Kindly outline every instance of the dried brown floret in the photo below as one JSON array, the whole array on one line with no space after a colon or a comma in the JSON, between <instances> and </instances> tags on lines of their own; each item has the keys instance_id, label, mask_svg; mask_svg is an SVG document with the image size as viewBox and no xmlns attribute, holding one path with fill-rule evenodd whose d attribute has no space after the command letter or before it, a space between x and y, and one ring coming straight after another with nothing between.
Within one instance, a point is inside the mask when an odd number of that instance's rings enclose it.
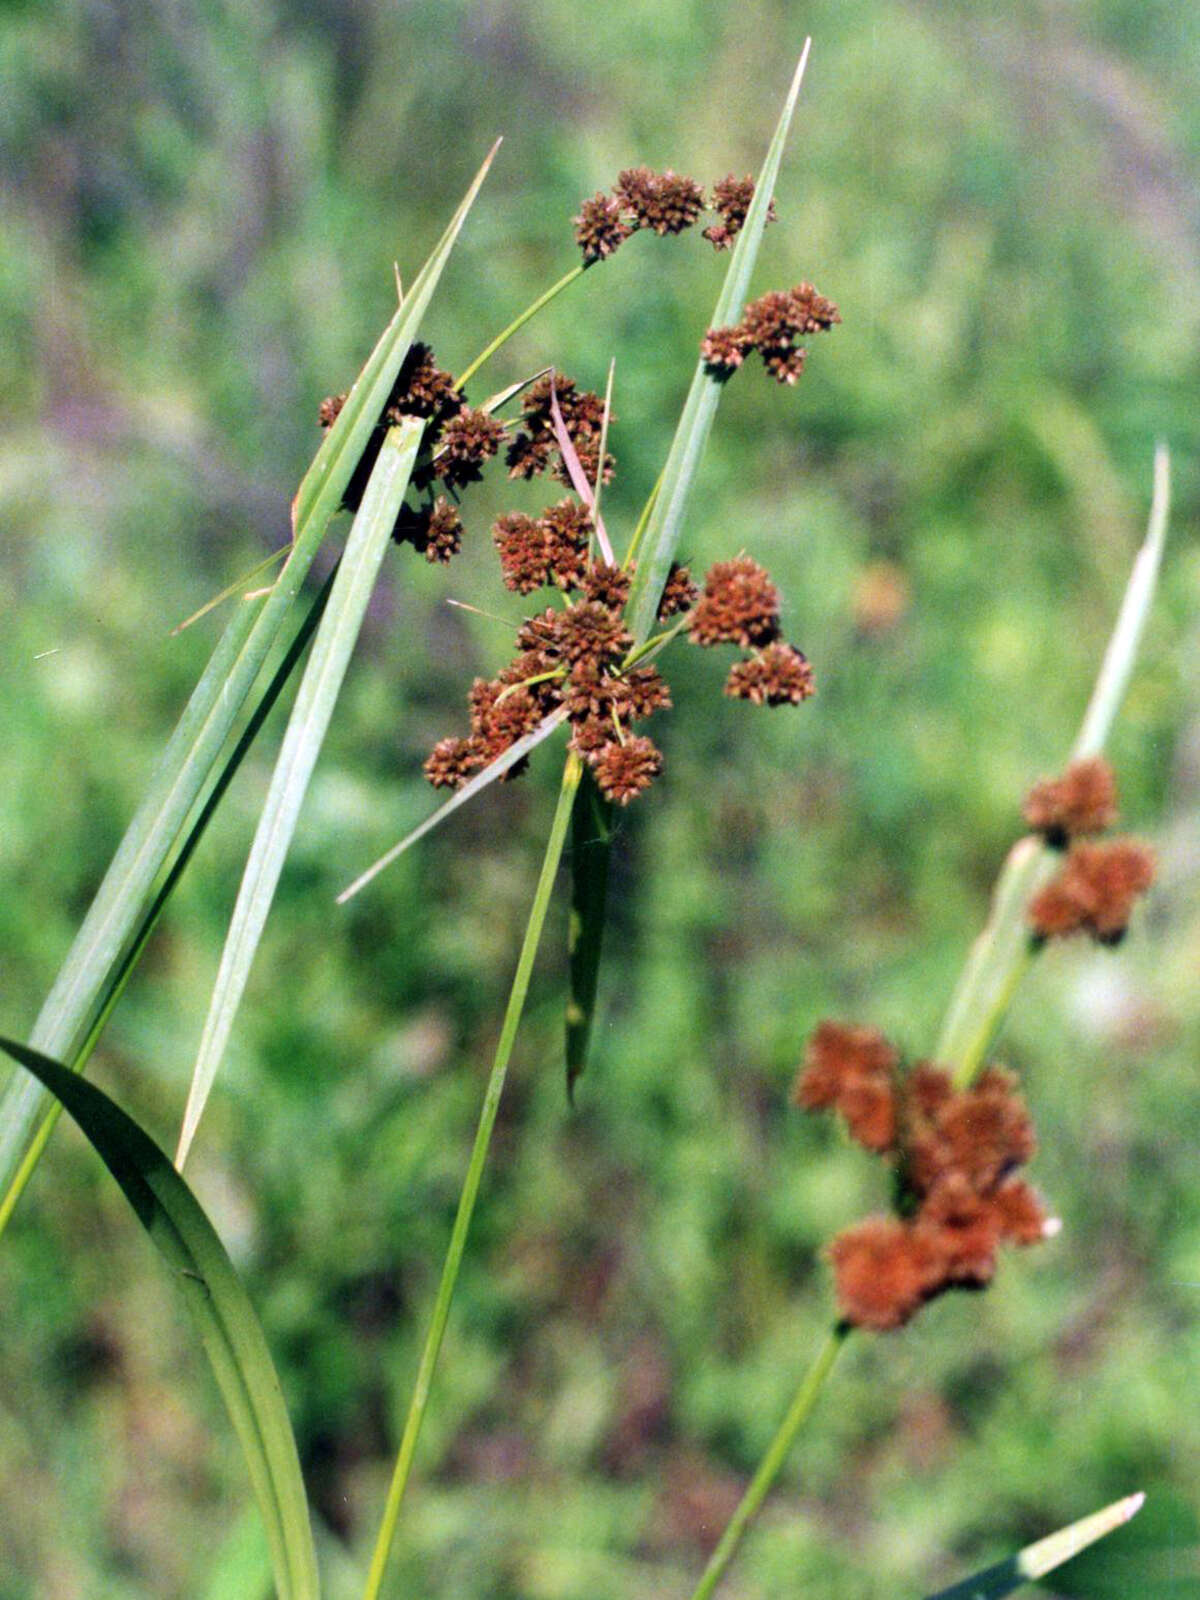
<instances>
[{"instance_id":1,"label":"dried brown floret","mask_svg":"<svg viewBox=\"0 0 1200 1600\"><path fill-rule=\"evenodd\" d=\"M318 411L318 420L322 429L327 430L331 427L342 409L348 396L344 393L328 396L321 401Z\"/></svg>"},{"instance_id":2,"label":"dried brown floret","mask_svg":"<svg viewBox=\"0 0 1200 1600\"><path fill-rule=\"evenodd\" d=\"M714 376L728 377L742 364L748 351L752 346L738 325L709 328L701 343L700 353L703 360Z\"/></svg>"},{"instance_id":3,"label":"dried brown floret","mask_svg":"<svg viewBox=\"0 0 1200 1600\"><path fill-rule=\"evenodd\" d=\"M794 1102L808 1110L839 1108L846 1093L867 1081L890 1082L899 1062L898 1054L882 1033L873 1028L825 1020L818 1025L808 1044L803 1065L793 1090Z\"/></svg>"},{"instance_id":4,"label":"dried brown floret","mask_svg":"<svg viewBox=\"0 0 1200 1600\"><path fill-rule=\"evenodd\" d=\"M692 579L688 567L673 562L660 600L657 615L659 620L666 620L672 616L688 611L695 603L700 593L699 588Z\"/></svg>"},{"instance_id":5,"label":"dried brown floret","mask_svg":"<svg viewBox=\"0 0 1200 1600\"><path fill-rule=\"evenodd\" d=\"M618 715L632 721L644 720L658 710L669 708L672 702L668 685L656 668L650 664L632 668L617 680L618 691L617 702Z\"/></svg>"},{"instance_id":6,"label":"dried brown floret","mask_svg":"<svg viewBox=\"0 0 1200 1600\"><path fill-rule=\"evenodd\" d=\"M767 371L780 383L794 386L803 372L807 353L805 347L782 346L760 346L760 353Z\"/></svg>"},{"instance_id":7,"label":"dried brown floret","mask_svg":"<svg viewBox=\"0 0 1200 1600\"><path fill-rule=\"evenodd\" d=\"M600 666L618 664L632 644L632 636L625 627L622 620L603 605L584 600L571 605L558 614L558 647L564 660L572 664L588 661Z\"/></svg>"},{"instance_id":8,"label":"dried brown floret","mask_svg":"<svg viewBox=\"0 0 1200 1600\"><path fill-rule=\"evenodd\" d=\"M735 643L747 648L769 643L777 636L779 621L779 593L764 568L745 555L726 562L715 563L706 575L703 593L692 611L688 625L693 642L706 646L721 643Z\"/></svg>"},{"instance_id":9,"label":"dried brown floret","mask_svg":"<svg viewBox=\"0 0 1200 1600\"><path fill-rule=\"evenodd\" d=\"M548 570L551 580L564 592L583 585L587 568L586 559L592 526L590 513L575 500L565 499L544 512L539 520L545 534Z\"/></svg>"},{"instance_id":10,"label":"dried brown floret","mask_svg":"<svg viewBox=\"0 0 1200 1600\"><path fill-rule=\"evenodd\" d=\"M541 522L519 512L503 514L492 527L492 538L499 554L504 584L512 591L526 595L549 582L549 553L545 528Z\"/></svg>"},{"instance_id":11,"label":"dried brown floret","mask_svg":"<svg viewBox=\"0 0 1200 1600\"><path fill-rule=\"evenodd\" d=\"M417 509L402 505L392 535L397 543L409 543L430 562L447 563L461 548L463 529L457 509L445 497L439 496L435 502Z\"/></svg>"},{"instance_id":12,"label":"dried brown floret","mask_svg":"<svg viewBox=\"0 0 1200 1600\"><path fill-rule=\"evenodd\" d=\"M409 348L393 386L384 417L387 422L396 422L406 415L430 418L443 422L458 413L464 406L463 396L455 387L452 375L436 366L431 348L419 340Z\"/></svg>"},{"instance_id":13,"label":"dried brown floret","mask_svg":"<svg viewBox=\"0 0 1200 1600\"><path fill-rule=\"evenodd\" d=\"M936 1243L896 1218L874 1216L842 1232L829 1246L829 1256L834 1269L838 1309L842 1318L853 1325L884 1331L902 1327L929 1296L940 1278L943 1262Z\"/></svg>"},{"instance_id":14,"label":"dried brown floret","mask_svg":"<svg viewBox=\"0 0 1200 1600\"><path fill-rule=\"evenodd\" d=\"M747 699L756 704L772 706L790 703L797 704L811 697L815 692L813 673L805 655L796 647L781 641L775 641L731 668L724 691L730 697Z\"/></svg>"},{"instance_id":15,"label":"dried brown floret","mask_svg":"<svg viewBox=\"0 0 1200 1600\"><path fill-rule=\"evenodd\" d=\"M646 789L662 769L662 754L648 737L631 735L622 743L607 744L594 759L592 770L597 784L606 799L624 805Z\"/></svg>"},{"instance_id":16,"label":"dried brown floret","mask_svg":"<svg viewBox=\"0 0 1200 1600\"><path fill-rule=\"evenodd\" d=\"M573 721L569 747L590 763L594 762L608 747L619 744L616 729L611 719L600 716L583 718Z\"/></svg>"},{"instance_id":17,"label":"dried brown floret","mask_svg":"<svg viewBox=\"0 0 1200 1600\"><path fill-rule=\"evenodd\" d=\"M562 620L565 613L553 607L547 607L544 611L535 616L526 619L518 630L516 640L518 650L524 652L540 652L558 660L562 654Z\"/></svg>"},{"instance_id":18,"label":"dried brown floret","mask_svg":"<svg viewBox=\"0 0 1200 1600\"><path fill-rule=\"evenodd\" d=\"M612 720L616 710L619 680L592 661L583 661L572 670L566 682L563 699L569 717L573 722L586 721L600 721L607 724L610 737L615 737Z\"/></svg>"},{"instance_id":19,"label":"dried brown floret","mask_svg":"<svg viewBox=\"0 0 1200 1600\"><path fill-rule=\"evenodd\" d=\"M1030 1160L1035 1148L1031 1118L1011 1076L998 1068L988 1068L971 1089L946 1092L929 1113L924 1115L909 1103L907 1182L918 1197L930 1194L950 1171L963 1175L977 1193L986 1193L1017 1167ZM925 1069L926 1086L935 1069Z\"/></svg>"},{"instance_id":20,"label":"dried brown floret","mask_svg":"<svg viewBox=\"0 0 1200 1600\"><path fill-rule=\"evenodd\" d=\"M609 257L630 234L632 230L622 217L622 206L619 199L606 196L601 192L581 204L580 214L573 219L576 240L583 252L586 265Z\"/></svg>"},{"instance_id":21,"label":"dried brown floret","mask_svg":"<svg viewBox=\"0 0 1200 1600\"><path fill-rule=\"evenodd\" d=\"M1041 781L1033 787L1024 801L1023 814L1030 827L1044 836L1049 845L1063 849L1072 837L1104 831L1116 818L1116 787L1112 769L1102 757L1095 756L1072 763L1060 777Z\"/></svg>"},{"instance_id":22,"label":"dried brown floret","mask_svg":"<svg viewBox=\"0 0 1200 1600\"><path fill-rule=\"evenodd\" d=\"M567 433L573 443L589 482L595 482L604 412L604 400L592 392L578 389L573 380L553 371L536 380L522 400L522 428L509 445L506 456L510 477L529 478L550 468L557 479L570 487L571 480L558 451L552 416L551 399L556 400ZM612 455L606 451L604 482L610 481L615 464Z\"/></svg>"},{"instance_id":23,"label":"dried brown floret","mask_svg":"<svg viewBox=\"0 0 1200 1600\"><path fill-rule=\"evenodd\" d=\"M484 462L496 454L505 436L505 426L484 410L465 408L449 419L442 431L440 450L436 464L436 474L448 485L463 485L480 480Z\"/></svg>"},{"instance_id":24,"label":"dried brown floret","mask_svg":"<svg viewBox=\"0 0 1200 1600\"><path fill-rule=\"evenodd\" d=\"M649 228L661 236L680 232L693 224L704 207L704 191L694 180L671 170L658 174L643 166L622 171L614 187L614 193L624 208L633 214L635 226Z\"/></svg>"},{"instance_id":25,"label":"dried brown floret","mask_svg":"<svg viewBox=\"0 0 1200 1600\"><path fill-rule=\"evenodd\" d=\"M599 560L588 571L583 580L582 586L585 597L618 612L622 610L629 597L631 583L630 575L619 567Z\"/></svg>"},{"instance_id":26,"label":"dried brown floret","mask_svg":"<svg viewBox=\"0 0 1200 1600\"><path fill-rule=\"evenodd\" d=\"M1020 1179L1010 1178L1003 1183L989 1196L988 1201L1003 1239L1021 1245L1030 1245L1041 1241L1054 1231L1057 1225L1050 1222L1035 1192L1030 1185Z\"/></svg>"},{"instance_id":27,"label":"dried brown floret","mask_svg":"<svg viewBox=\"0 0 1200 1600\"><path fill-rule=\"evenodd\" d=\"M718 250L730 248L734 239L743 227L755 190L755 180L749 176L739 180L730 174L713 186L712 206L720 215L723 221L704 230L703 234ZM768 224L777 220L774 198L769 203L766 220Z\"/></svg>"},{"instance_id":28,"label":"dried brown floret","mask_svg":"<svg viewBox=\"0 0 1200 1600\"><path fill-rule=\"evenodd\" d=\"M1060 874L1036 896L1029 907L1029 920L1035 935L1042 939L1086 931L1103 944L1119 943L1127 928L1135 899L1150 886L1155 871L1152 852L1131 840L1120 839L1102 843L1073 843Z\"/></svg>"},{"instance_id":29,"label":"dried brown floret","mask_svg":"<svg viewBox=\"0 0 1200 1600\"><path fill-rule=\"evenodd\" d=\"M1000 1240L999 1222L993 1210L961 1172L951 1171L922 1205L915 1229L930 1241L942 1261L938 1287L954 1284L979 1287L991 1281L994 1274L996 1250Z\"/></svg>"},{"instance_id":30,"label":"dried brown floret","mask_svg":"<svg viewBox=\"0 0 1200 1600\"><path fill-rule=\"evenodd\" d=\"M424 771L430 783L435 787L459 788L467 781L468 777L484 763L483 749L477 739L448 737L438 742L424 764Z\"/></svg>"}]
</instances>

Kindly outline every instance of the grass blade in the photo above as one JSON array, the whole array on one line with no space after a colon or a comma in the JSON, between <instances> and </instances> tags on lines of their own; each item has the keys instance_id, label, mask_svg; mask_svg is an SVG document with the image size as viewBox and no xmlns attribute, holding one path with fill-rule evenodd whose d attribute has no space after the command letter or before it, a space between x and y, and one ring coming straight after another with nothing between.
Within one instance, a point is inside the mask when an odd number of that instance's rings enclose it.
<instances>
[{"instance_id":1,"label":"grass blade","mask_svg":"<svg viewBox=\"0 0 1200 1600\"><path fill-rule=\"evenodd\" d=\"M0 1038L0 1047L59 1098L107 1165L168 1265L191 1310L231 1420L238 1435L265 1525L279 1600L316 1600L319 1590L315 1553L296 1447L277 1376L258 1320L217 1234L193 1194L152 1139L102 1091L56 1061L15 1041Z\"/></svg>"},{"instance_id":2,"label":"grass blade","mask_svg":"<svg viewBox=\"0 0 1200 1600\"><path fill-rule=\"evenodd\" d=\"M306 792L418 452L425 425L422 419L408 419L387 433L350 532L340 567L300 686L248 858L197 1055L176 1158L181 1169L196 1132L236 1015Z\"/></svg>"},{"instance_id":3,"label":"grass blade","mask_svg":"<svg viewBox=\"0 0 1200 1600\"><path fill-rule=\"evenodd\" d=\"M375 348L302 483L293 508L294 540L284 568L266 600L245 601L239 606L187 706L33 1027L30 1044L56 1058L72 1059L155 880L212 769L304 579L378 415L367 408L382 405L419 326L442 271L496 151L493 147L442 237ZM9 1190L47 1098L30 1079L14 1077L0 1098L0 1193Z\"/></svg>"},{"instance_id":4,"label":"grass blade","mask_svg":"<svg viewBox=\"0 0 1200 1600\"><path fill-rule=\"evenodd\" d=\"M566 1077L568 1098L573 1101L575 1085L586 1066L597 991L608 885L613 805L604 799L588 773L574 801L571 842L572 894L568 936L569 990L566 1013Z\"/></svg>"},{"instance_id":5,"label":"grass blade","mask_svg":"<svg viewBox=\"0 0 1200 1600\"><path fill-rule=\"evenodd\" d=\"M1012 1557L931 1596L927 1600L1001 1600L1024 1585L1044 1577L1094 1543L1129 1522L1145 1502L1145 1495L1137 1492L1025 1548Z\"/></svg>"},{"instance_id":6,"label":"grass blade","mask_svg":"<svg viewBox=\"0 0 1200 1600\"><path fill-rule=\"evenodd\" d=\"M77 1073L85 1067L145 947L232 780L284 688L320 620L335 576L336 568L325 581L230 754L141 921L136 934L113 973L91 1026L71 1066ZM0 1203L0 1234L2 1234L49 1138L62 1107L60 1101L54 1099Z\"/></svg>"},{"instance_id":7,"label":"grass blade","mask_svg":"<svg viewBox=\"0 0 1200 1600\"><path fill-rule=\"evenodd\" d=\"M970 1082L1019 981L1032 958L1026 913L1031 898L1056 872L1061 857L1031 836L1015 844L997 882L988 921L972 949L954 992L934 1056L961 1085ZM1153 496L1146 537L1135 562L1071 759L1101 752L1129 683L1157 582L1166 537L1169 503L1169 456L1161 445L1155 455Z\"/></svg>"},{"instance_id":8,"label":"grass blade","mask_svg":"<svg viewBox=\"0 0 1200 1600\"><path fill-rule=\"evenodd\" d=\"M681 536L684 514L724 384L699 361L669 452L653 510L642 539L637 571L634 577L628 613L636 644L644 642L653 630L659 601ZM807 62L811 41L807 39L756 184L755 194L735 246L711 320L711 327L733 324L740 317L760 245L794 109Z\"/></svg>"}]
</instances>

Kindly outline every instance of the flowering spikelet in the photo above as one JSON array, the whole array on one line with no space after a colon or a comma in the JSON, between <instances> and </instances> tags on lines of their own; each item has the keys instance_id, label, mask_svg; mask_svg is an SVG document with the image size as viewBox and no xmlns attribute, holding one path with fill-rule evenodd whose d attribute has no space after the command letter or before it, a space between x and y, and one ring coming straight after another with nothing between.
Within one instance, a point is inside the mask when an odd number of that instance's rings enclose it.
<instances>
[{"instance_id":1,"label":"flowering spikelet","mask_svg":"<svg viewBox=\"0 0 1200 1600\"><path fill-rule=\"evenodd\" d=\"M482 749L477 739L448 737L438 742L424 764L423 769L428 780L435 787L459 788L466 782L469 776L483 764Z\"/></svg>"},{"instance_id":2,"label":"flowering spikelet","mask_svg":"<svg viewBox=\"0 0 1200 1600\"><path fill-rule=\"evenodd\" d=\"M573 665L586 661L599 665L616 664L631 646L632 638L621 619L604 606L595 602L584 600L571 605L558 614L559 649L564 660Z\"/></svg>"},{"instance_id":3,"label":"flowering spikelet","mask_svg":"<svg viewBox=\"0 0 1200 1600\"><path fill-rule=\"evenodd\" d=\"M743 227L755 190L754 178L747 176L740 180L729 174L714 185L712 193L712 206L721 215L721 222L703 230L703 235L718 250L731 248L734 240ZM766 219L767 224L778 220L773 198L769 203Z\"/></svg>"},{"instance_id":4,"label":"flowering spikelet","mask_svg":"<svg viewBox=\"0 0 1200 1600\"><path fill-rule=\"evenodd\" d=\"M660 236L681 232L695 222L704 207L703 190L694 180L669 170L658 175L645 166L621 171L613 188L617 198L633 215L635 226L650 229Z\"/></svg>"},{"instance_id":5,"label":"flowering spikelet","mask_svg":"<svg viewBox=\"0 0 1200 1600\"><path fill-rule=\"evenodd\" d=\"M588 569L580 585L586 598L618 612L622 610L629 597L631 585L630 575L619 567L600 561Z\"/></svg>"},{"instance_id":6,"label":"flowering spikelet","mask_svg":"<svg viewBox=\"0 0 1200 1600\"><path fill-rule=\"evenodd\" d=\"M587 555L592 523L590 513L575 500L565 499L544 512L539 520L545 536L548 572L551 581L565 592L583 585L587 569Z\"/></svg>"},{"instance_id":7,"label":"flowering spikelet","mask_svg":"<svg viewBox=\"0 0 1200 1600\"><path fill-rule=\"evenodd\" d=\"M585 265L604 259L612 254L633 230L623 218L621 200L599 192L589 200L583 202L579 215L572 219L575 225L575 237L583 252Z\"/></svg>"},{"instance_id":8,"label":"flowering spikelet","mask_svg":"<svg viewBox=\"0 0 1200 1600\"><path fill-rule=\"evenodd\" d=\"M1029 921L1036 937L1043 940L1085 931L1102 944L1117 944L1125 934L1136 898L1148 889L1154 877L1154 858L1148 849L1132 840L1118 839L1103 843L1078 843L1071 846L1061 872L1033 900L1029 908Z\"/></svg>"},{"instance_id":9,"label":"flowering spikelet","mask_svg":"<svg viewBox=\"0 0 1200 1600\"><path fill-rule=\"evenodd\" d=\"M709 329L701 342L700 355L713 376L727 378L741 365L752 345L738 326L726 326Z\"/></svg>"},{"instance_id":10,"label":"flowering spikelet","mask_svg":"<svg viewBox=\"0 0 1200 1600\"><path fill-rule=\"evenodd\" d=\"M589 481L595 483L605 404L601 397L589 391L579 390L572 379L552 370L532 384L523 399L521 428L508 447L506 457L510 477L527 479L548 470L560 481L569 486L571 481L557 448L551 408L552 394L558 405L567 434L571 438ZM615 465L612 455L606 451L604 483L610 482Z\"/></svg>"},{"instance_id":11,"label":"flowering spikelet","mask_svg":"<svg viewBox=\"0 0 1200 1600\"><path fill-rule=\"evenodd\" d=\"M621 743L613 742L604 746L593 761L592 771L598 786L606 799L624 805L647 788L662 769L661 753L649 738L634 735Z\"/></svg>"},{"instance_id":12,"label":"flowering spikelet","mask_svg":"<svg viewBox=\"0 0 1200 1600\"><path fill-rule=\"evenodd\" d=\"M896 1163L900 1216L870 1219L843 1232L830 1246L839 1312L849 1323L879 1329L899 1328L927 1300L951 1287L982 1287L994 1276L996 1251L1003 1241L1027 1245L1045 1237L1050 1228L1034 1192L1012 1173L1034 1153L1034 1136L1028 1113L1010 1074L992 1066L971 1089L957 1090L946 1073L926 1062L899 1076L897 1052L877 1030L824 1021L813 1034L793 1096L806 1109L835 1109L858 1141Z\"/></svg>"},{"instance_id":13,"label":"flowering spikelet","mask_svg":"<svg viewBox=\"0 0 1200 1600\"><path fill-rule=\"evenodd\" d=\"M447 422L441 434L441 446L436 465L437 476L448 485L464 485L481 479L483 462L495 455L506 433L504 425L484 411L464 408Z\"/></svg>"},{"instance_id":14,"label":"flowering spikelet","mask_svg":"<svg viewBox=\"0 0 1200 1600\"><path fill-rule=\"evenodd\" d=\"M778 633L780 595L763 567L744 554L730 561L713 564L706 576L703 593L692 611L688 626L692 641L704 646L734 642L746 648L770 643Z\"/></svg>"},{"instance_id":15,"label":"flowering spikelet","mask_svg":"<svg viewBox=\"0 0 1200 1600\"><path fill-rule=\"evenodd\" d=\"M1116 818L1116 787L1112 769L1102 757L1094 756L1072 763L1060 777L1039 781L1026 797L1023 806L1023 814L1030 827L1042 835L1052 847L1063 849L1072 837L1104 831Z\"/></svg>"},{"instance_id":16,"label":"flowering spikelet","mask_svg":"<svg viewBox=\"0 0 1200 1600\"><path fill-rule=\"evenodd\" d=\"M415 510L405 505L401 507L392 535L396 543L409 543L430 562L447 563L461 548L463 529L457 509L445 497L439 496L434 503Z\"/></svg>"},{"instance_id":17,"label":"flowering spikelet","mask_svg":"<svg viewBox=\"0 0 1200 1600\"><path fill-rule=\"evenodd\" d=\"M795 647L782 641L775 641L731 668L724 691L727 696L746 699L756 704L772 706L790 703L798 704L815 694L813 672L804 653Z\"/></svg>"},{"instance_id":18,"label":"flowering spikelet","mask_svg":"<svg viewBox=\"0 0 1200 1600\"><path fill-rule=\"evenodd\" d=\"M699 596L699 588L692 579L688 567L677 563L672 563L659 603L657 614L659 620L666 620L672 616L690 610Z\"/></svg>"},{"instance_id":19,"label":"flowering spikelet","mask_svg":"<svg viewBox=\"0 0 1200 1600\"><path fill-rule=\"evenodd\" d=\"M326 431L333 425L341 411L348 397L345 393L325 397L320 403L318 410L318 422L322 429Z\"/></svg>"},{"instance_id":20,"label":"flowering spikelet","mask_svg":"<svg viewBox=\"0 0 1200 1600\"><path fill-rule=\"evenodd\" d=\"M520 512L503 514L493 526L492 537L500 558L503 581L510 590L523 595L549 583L547 542L544 528L538 521Z\"/></svg>"},{"instance_id":21,"label":"flowering spikelet","mask_svg":"<svg viewBox=\"0 0 1200 1600\"><path fill-rule=\"evenodd\" d=\"M455 387L452 375L436 366L430 346L419 341L411 345L401 366L384 414L385 422L396 423L406 416L427 417L442 423L457 414L464 406L463 396Z\"/></svg>"}]
</instances>

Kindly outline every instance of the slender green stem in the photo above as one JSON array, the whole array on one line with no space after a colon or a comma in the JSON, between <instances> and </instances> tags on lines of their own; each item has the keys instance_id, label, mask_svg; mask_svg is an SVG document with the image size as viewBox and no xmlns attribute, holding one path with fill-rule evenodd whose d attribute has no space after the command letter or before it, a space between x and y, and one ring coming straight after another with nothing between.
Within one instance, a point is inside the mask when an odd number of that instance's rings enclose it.
<instances>
[{"instance_id":1,"label":"slender green stem","mask_svg":"<svg viewBox=\"0 0 1200 1600\"><path fill-rule=\"evenodd\" d=\"M757 1513L785 1462L800 1429L809 1416L836 1359L851 1330L849 1324L838 1322L830 1331L798 1388L787 1413L712 1555L690 1600L705 1600L714 1593L748 1526Z\"/></svg>"},{"instance_id":2,"label":"slender green stem","mask_svg":"<svg viewBox=\"0 0 1200 1600\"><path fill-rule=\"evenodd\" d=\"M577 790L582 774L582 763L576 754L569 752L558 801L493 1063L487 1084L476 1135L411 1400L408 1415L364 1593L364 1600L378 1600L437 1362L516 1034L518 1029Z\"/></svg>"},{"instance_id":3,"label":"slender green stem","mask_svg":"<svg viewBox=\"0 0 1200 1600\"><path fill-rule=\"evenodd\" d=\"M461 390L484 364L522 327L586 270L584 264L578 264L534 301L513 321L500 334L496 336L455 381L455 387Z\"/></svg>"},{"instance_id":4,"label":"slender green stem","mask_svg":"<svg viewBox=\"0 0 1200 1600\"><path fill-rule=\"evenodd\" d=\"M336 563L316 597L219 775L112 978L95 1017L71 1064L73 1070L83 1072L174 890L193 855L227 789L298 662L323 613L337 570ZM43 1152L63 1107L57 1099L45 1116L0 1202L0 1234L2 1234Z\"/></svg>"}]
</instances>

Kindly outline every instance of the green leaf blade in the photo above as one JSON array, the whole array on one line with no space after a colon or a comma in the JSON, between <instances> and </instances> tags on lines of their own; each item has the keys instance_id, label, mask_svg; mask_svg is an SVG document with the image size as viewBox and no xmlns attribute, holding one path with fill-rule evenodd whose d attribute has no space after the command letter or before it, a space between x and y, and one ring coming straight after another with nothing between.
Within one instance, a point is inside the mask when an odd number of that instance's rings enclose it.
<instances>
[{"instance_id":1,"label":"green leaf blade","mask_svg":"<svg viewBox=\"0 0 1200 1600\"><path fill-rule=\"evenodd\" d=\"M643 536L628 611L635 644L644 643L654 628L659 601L682 533L684 517L724 384L699 360L667 458L656 500ZM807 62L811 41L807 39L755 186L755 193L735 246L712 317L712 326L726 326L740 317L765 228L769 208Z\"/></svg>"},{"instance_id":2,"label":"green leaf blade","mask_svg":"<svg viewBox=\"0 0 1200 1600\"><path fill-rule=\"evenodd\" d=\"M316 1559L297 1450L275 1370L260 1324L223 1246L196 1197L155 1142L103 1092L52 1058L17 1042L0 1037L0 1048L61 1100L111 1172L172 1272L191 1310L231 1420L238 1435L264 1523L280 1600L317 1600L319 1589Z\"/></svg>"},{"instance_id":3,"label":"green leaf blade","mask_svg":"<svg viewBox=\"0 0 1200 1600\"><path fill-rule=\"evenodd\" d=\"M568 943L569 987L566 1015L566 1077L568 1098L573 1100L575 1086L586 1067L597 994L608 886L613 805L602 797L589 773L585 777L573 804L571 843L572 889Z\"/></svg>"},{"instance_id":4,"label":"green leaf blade","mask_svg":"<svg viewBox=\"0 0 1200 1600\"><path fill-rule=\"evenodd\" d=\"M496 153L493 146L440 240L370 357L301 485L293 507L294 541L283 570L267 597L241 602L185 709L30 1033L30 1043L50 1056L72 1060L153 885L211 771L309 569L375 422L366 408L377 397L381 406L417 333L433 291ZM47 1101L44 1091L26 1077L13 1077L0 1096L0 1194L8 1192Z\"/></svg>"},{"instance_id":5,"label":"green leaf blade","mask_svg":"<svg viewBox=\"0 0 1200 1600\"><path fill-rule=\"evenodd\" d=\"M297 821L402 500L409 483L425 426L422 419L409 419L388 431L366 488L300 686L247 861L195 1063L176 1159L181 1168L195 1135L233 1025Z\"/></svg>"}]
</instances>

